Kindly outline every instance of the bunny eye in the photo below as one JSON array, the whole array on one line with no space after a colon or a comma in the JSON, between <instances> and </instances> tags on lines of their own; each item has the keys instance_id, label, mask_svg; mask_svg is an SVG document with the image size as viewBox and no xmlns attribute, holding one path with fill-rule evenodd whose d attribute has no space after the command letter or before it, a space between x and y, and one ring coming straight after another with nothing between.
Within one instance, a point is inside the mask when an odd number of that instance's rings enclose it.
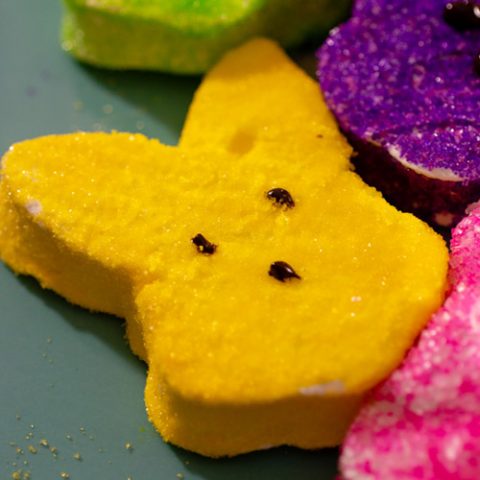
<instances>
[{"instance_id":1,"label":"bunny eye","mask_svg":"<svg viewBox=\"0 0 480 480\"><path fill-rule=\"evenodd\" d=\"M274 261L270 266L269 275L282 282L285 282L285 280L294 278L301 279L301 278L295 271L292 266L287 263L283 261Z\"/></svg>"},{"instance_id":2,"label":"bunny eye","mask_svg":"<svg viewBox=\"0 0 480 480\"><path fill-rule=\"evenodd\" d=\"M198 252L206 255L210 255L214 254L218 246L214 244L207 240L202 234L198 233L195 237L192 238L192 242L197 248Z\"/></svg>"},{"instance_id":3,"label":"bunny eye","mask_svg":"<svg viewBox=\"0 0 480 480\"><path fill-rule=\"evenodd\" d=\"M274 201L278 206L285 206L288 208L292 208L296 205L290 193L286 190L282 188L275 188L270 190L266 194L267 198Z\"/></svg>"}]
</instances>

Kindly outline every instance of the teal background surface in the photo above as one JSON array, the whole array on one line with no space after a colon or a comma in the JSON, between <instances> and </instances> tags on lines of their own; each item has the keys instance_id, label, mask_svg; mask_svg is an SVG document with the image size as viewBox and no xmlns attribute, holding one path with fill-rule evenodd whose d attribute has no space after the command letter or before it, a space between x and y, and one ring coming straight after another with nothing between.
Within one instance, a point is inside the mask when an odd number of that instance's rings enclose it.
<instances>
[{"instance_id":1,"label":"teal background surface","mask_svg":"<svg viewBox=\"0 0 480 480\"><path fill-rule=\"evenodd\" d=\"M0 267L0 479L9 479L19 475L22 480L50 480L68 478L75 480L176 480L285 480L334 479L336 472L337 450L307 452L291 448L279 448L222 460L208 459L164 443L147 420L143 400L145 365L131 354L124 338L123 322L119 319L91 313L71 305L51 292L42 290L35 280L16 276L4 266ZM170 144L176 143L190 100L201 78L136 72L108 72L80 65L61 51L58 41L61 7L57 0L0 0L0 152L5 152L11 143L36 136L80 130L118 130L140 132Z\"/></svg>"}]
</instances>

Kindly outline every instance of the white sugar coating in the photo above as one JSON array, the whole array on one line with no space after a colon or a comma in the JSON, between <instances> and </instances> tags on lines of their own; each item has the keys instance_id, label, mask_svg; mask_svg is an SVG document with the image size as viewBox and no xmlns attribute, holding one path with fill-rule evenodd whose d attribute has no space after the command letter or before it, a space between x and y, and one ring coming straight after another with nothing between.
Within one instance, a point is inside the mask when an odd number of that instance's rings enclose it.
<instances>
[{"instance_id":1,"label":"white sugar coating","mask_svg":"<svg viewBox=\"0 0 480 480\"><path fill-rule=\"evenodd\" d=\"M443 307L433 316L428 326L399 369L373 392L349 431L343 447L340 463L343 480L402 480L411 479L434 480L480 480L480 207L476 207L455 229L452 236L450 270L451 292Z\"/></svg>"},{"instance_id":2,"label":"white sugar coating","mask_svg":"<svg viewBox=\"0 0 480 480\"><path fill-rule=\"evenodd\" d=\"M464 180L458 175L450 169L437 167L438 168L429 169L413 163L408 161L401 153L400 149L396 147L392 146L388 148L388 153L405 167L408 169L412 170L417 174L443 181L451 181L456 182ZM421 134L418 134L419 138L421 138Z\"/></svg>"},{"instance_id":3,"label":"white sugar coating","mask_svg":"<svg viewBox=\"0 0 480 480\"><path fill-rule=\"evenodd\" d=\"M25 207L26 209L32 216L36 216L40 214L42 210L42 206L40 202L38 200L32 199L26 203Z\"/></svg>"},{"instance_id":4,"label":"white sugar coating","mask_svg":"<svg viewBox=\"0 0 480 480\"><path fill-rule=\"evenodd\" d=\"M322 384L313 385L306 387L301 388L299 391L300 394L306 396L322 396L326 394L337 393L341 393L345 391L345 386L341 380L335 380L330 382Z\"/></svg>"}]
</instances>

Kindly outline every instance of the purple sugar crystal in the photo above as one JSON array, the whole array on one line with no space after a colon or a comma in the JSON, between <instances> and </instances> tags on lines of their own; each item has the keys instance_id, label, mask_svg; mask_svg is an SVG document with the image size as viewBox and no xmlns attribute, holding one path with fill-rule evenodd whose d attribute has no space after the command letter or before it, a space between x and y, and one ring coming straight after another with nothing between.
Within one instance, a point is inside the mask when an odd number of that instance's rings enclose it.
<instances>
[{"instance_id":1,"label":"purple sugar crystal","mask_svg":"<svg viewBox=\"0 0 480 480\"><path fill-rule=\"evenodd\" d=\"M448 0L357 0L352 20L333 30L318 54L320 83L328 104L359 155L354 160L357 170L367 182L379 188L389 200L403 210L411 211L434 224L445 226L453 225L462 217L467 206L480 198L480 77L475 69L475 59L480 50L480 29L462 31L452 28L444 19L444 10Z\"/></svg>"}]
</instances>

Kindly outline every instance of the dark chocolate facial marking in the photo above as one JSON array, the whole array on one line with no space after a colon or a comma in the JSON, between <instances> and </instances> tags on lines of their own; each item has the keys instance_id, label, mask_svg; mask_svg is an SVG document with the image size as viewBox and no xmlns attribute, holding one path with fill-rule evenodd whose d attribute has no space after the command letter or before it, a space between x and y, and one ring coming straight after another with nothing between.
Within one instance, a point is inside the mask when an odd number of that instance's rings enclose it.
<instances>
[{"instance_id":1,"label":"dark chocolate facial marking","mask_svg":"<svg viewBox=\"0 0 480 480\"><path fill-rule=\"evenodd\" d=\"M275 188L270 190L266 194L267 198L272 200L279 206L285 206L288 208L292 208L296 205L290 193L286 190L282 188Z\"/></svg>"},{"instance_id":2,"label":"dark chocolate facial marking","mask_svg":"<svg viewBox=\"0 0 480 480\"><path fill-rule=\"evenodd\" d=\"M476 0L459 0L447 3L444 9L444 18L447 23L458 31L463 31L475 29L480 29L480 1Z\"/></svg>"},{"instance_id":3,"label":"dark chocolate facial marking","mask_svg":"<svg viewBox=\"0 0 480 480\"><path fill-rule=\"evenodd\" d=\"M216 252L217 247L218 246L208 241L203 235L199 233L194 237L192 239L193 244L197 247L198 252L199 252L206 255L211 255Z\"/></svg>"},{"instance_id":4,"label":"dark chocolate facial marking","mask_svg":"<svg viewBox=\"0 0 480 480\"><path fill-rule=\"evenodd\" d=\"M301 279L301 278L289 264L283 261L274 261L270 266L269 275L282 282L285 282L285 280L294 278Z\"/></svg>"}]
</instances>

